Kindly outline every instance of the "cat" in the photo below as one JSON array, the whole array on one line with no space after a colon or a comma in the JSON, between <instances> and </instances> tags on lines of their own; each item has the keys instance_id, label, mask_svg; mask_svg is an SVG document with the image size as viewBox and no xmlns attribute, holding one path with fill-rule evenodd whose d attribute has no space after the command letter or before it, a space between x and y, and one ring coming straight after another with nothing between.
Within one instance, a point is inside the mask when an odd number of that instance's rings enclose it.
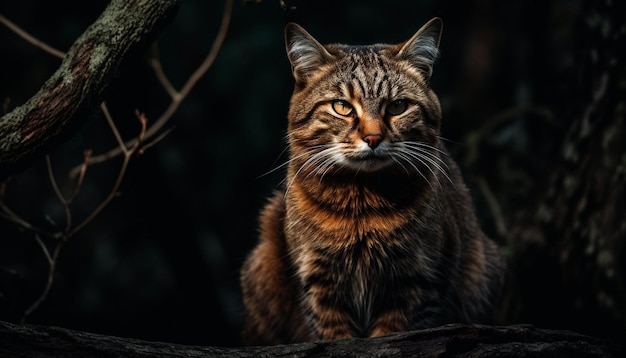
<instances>
[{"instance_id":1,"label":"cat","mask_svg":"<svg viewBox=\"0 0 626 358\"><path fill-rule=\"evenodd\" d=\"M468 190L454 161L449 157L440 136L441 108L437 97L428 85L438 50L443 20L434 17L406 42L394 45L351 46L340 44L322 45L299 25L290 22L285 28L285 43L295 82L288 113L288 133L289 158L284 186L271 197L259 216L260 240L241 267L241 288L246 312L242 338L246 345L263 345L360 337L372 337L455 322L488 323L503 283L505 264L496 244L485 236L479 225Z\"/></svg>"}]
</instances>

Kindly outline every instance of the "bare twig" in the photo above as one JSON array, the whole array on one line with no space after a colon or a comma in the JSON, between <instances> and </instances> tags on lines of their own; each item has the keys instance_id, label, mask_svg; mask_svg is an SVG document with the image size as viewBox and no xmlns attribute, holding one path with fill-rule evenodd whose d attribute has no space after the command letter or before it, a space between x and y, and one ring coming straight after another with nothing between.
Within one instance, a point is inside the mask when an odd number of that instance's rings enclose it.
<instances>
[{"instance_id":1,"label":"bare twig","mask_svg":"<svg viewBox=\"0 0 626 358\"><path fill-rule=\"evenodd\" d=\"M173 126L167 129L149 142L142 145L137 154L142 154L148 149L152 147L162 140L163 139L173 131L175 127Z\"/></svg>"},{"instance_id":2,"label":"bare twig","mask_svg":"<svg viewBox=\"0 0 626 358\"><path fill-rule=\"evenodd\" d=\"M482 194L484 198L492 216L494 220L496 230L500 238L507 238L509 233L500 203L496 196L494 194L486 180L481 177L476 178L478 187Z\"/></svg>"},{"instance_id":3,"label":"bare twig","mask_svg":"<svg viewBox=\"0 0 626 358\"><path fill-rule=\"evenodd\" d=\"M70 199L69 200L73 201L80 191L81 190L85 175L91 159L92 151L88 149L84 151L84 158L76 185L73 193Z\"/></svg>"},{"instance_id":4,"label":"bare twig","mask_svg":"<svg viewBox=\"0 0 626 358\"><path fill-rule=\"evenodd\" d=\"M49 265L46 283L42 292L32 305L22 314L21 323L44 302L54 282L54 276L59 255L64 243L72 237L90 222L118 195L118 191L127 170L131 157L141 149L140 143L145 134L147 123L146 117L142 114L138 114L138 118L141 124L141 130L138 136L139 140L132 148L126 148L104 102L102 108L112 131L118 140L124 154L124 159L115 182L108 196L91 212L89 216L76 226L72 228L72 215L70 206L80 190L90 159L90 152L86 151L84 161L74 191L68 199L61 193L54 175L50 157L46 155L46 161L49 179L55 193L64 209L66 217L66 224L64 230L53 235L45 232L20 217L8 208L3 200L7 182L3 182L0 188L0 215L13 222L35 233L35 238L47 259ZM58 239L55 244L55 248L52 256L41 238L40 234Z\"/></svg>"},{"instance_id":5,"label":"bare twig","mask_svg":"<svg viewBox=\"0 0 626 358\"><path fill-rule=\"evenodd\" d=\"M61 192L59 188L53 172L51 159L49 155L45 156L48 173L49 180L57 197L64 209L66 220L66 225L63 231L65 234L71 228L72 222L72 218L70 206L70 201L65 198Z\"/></svg>"},{"instance_id":6,"label":"bare twig","mask_svg":"<svg viewBox=\"0 0 626 358\"><path fill-rule=\"evenodd\" d=\"M45 232L22 218L14 212L2 201L0 201L0 214L3 218L20 226L27 230L42 234L46 233Z\"/></svg>"},{"instance_id":7,"label":"bare twig","mask_svg":"<svg viewBox=\"0 0 626 358\"><path fill-rule=\"evenodd\" d=\"M34 37L24 30L12 22L2 15L0 15L0 22L15 33L20 37L29 43L42 50L50 54L55 57L62 59L65 57L65 53L50 46Z\"/></svg>"},{"instance_id":8,"label":"bare twig","mask_svg":"<svg viewBox=\"0 0 626 358\"><path fill-rule=\"evenodd\" d=\"M507 110L497 114L494 116L485 120L484 124L479 128L467 134L463 142L466 143L467 150L464 156L464 162L468 165L477 162L479 143L484 142L487 137L491 136L496 129L505 123L509 122L522 115L529 114L533 114L540 118L548 123L552 123L554 122L552 114L549 109L528 104L524 104Z\"/></svg>"},{"instance_id":9,"label":"bare twig","mask_svg":"<svg viewBox=\"0 0 626 358\"><path fill-rule=\"evenodd\" d=\"M104 116L115 138L117 145L115 149L93 158L90 151L86 151L83 163L70 171L70 177L77 177L72 193L67 197L62 193L54 174L52 161L49 155L45 156L49 179L53 190L64 210L66 223L63 229L55 233L46 232L34 226L13 212L3 201L6 182L0 183L0 215L26 229L34 233L37 242L45 255L49 265L47 280L42 292L32 305L23 313L22 321L41 305L45 300L53 284L55 272L59 255L65 242L74 236L95 218L118 195L121 184L133 156L140 154L166 136L172 129L167 130L161 133L146 144L145 140L155 136L172 116L195 85L212 65L225 39L231 16L233 0L226 0L222 23L208 55L200 65L190 76L179 92L174 88L164 72L157 53L152 60L151 64L158 79L171 98L170 105L152 125L148 127L148 120L144 114L136 110L135 114L141 125L140 133L131 140L124 141L117 128L105 102L100 104ZM81 189L88 168L91 164L105 161L121 154L124 157L116 178L109 193L86 218L74 226L71 206ZM42 42L0 15L0 22L16 33L20 37L55 57L64 58L65 54ZM41 237L56 238L52 255ZM157 52L156 46L153 51Z\"/></svg>"},{"instance_id":10,"label":"bare twig","mask_svg":"<svg viewBox=\"0 0 626 358\"><path fill-rule=\"evenodd\" d=\"M150 64L152 67L158 80L171 98L171 99L175 99L178 94L177 90L173 86L167 77L163 69L160 59L158 47L158 43L156 41L152 47L152 58L151 56Z\"/></svg>"},{"instance_id":11,"label":"bare twig","mask_svg":"<svg viewBox=\"0 0 626 358\"><path fill-rule=\"evenodd\" d=\"M210 52L200 65L190 76L179 92L175 90L163 72L160 65L155 66L154 61L158 62L158 58L152 61L152 66L158 79L172 98L169 106L164 112L145 132L145 139L149 139L153 136L166 124L195 85L211 66L220 50L226 36L230 22L233 4L233 0L226 0L225 6L219 31L212 45ZM119 146L107 152L93 157L91 163L102 163L123 153L121 147ZM134 145L140 138L135 138L126 142L126 148ZM78 166L71 171L70 175L76 175L78 171Z\"/></svg>"},{"instance_id":12,"label":"bare twig","mask_svg":"<svg viewBox=\"0 0 626 358\"><path fill-rule=\"evenodd\" d=\"M9 180L5 180L7 181L0 182L0 216L9 221L27 230L37 233L43 234L44 231L25 220L18 215L9 208L6 204L4 200L7 186Z\"/></svg>"},{"instance_id":13,"label":"bare twig","mask_svg":"<svg viewBox=\"0 0 626 358\"><path fill-rule=\"evenodd\" d=\"M19 216L8 207L4 201L4 196L8 180L0 183L0 216L12 222L33 233L47 260L49 266L46 283L41 293L29 308L24 311L22 318L22 322L44 302L54 282L54 277L59 255L65 242L75 235L97 216L118 194L120 186L132 156L146 149L142 146L147 126L147 118L142 114L137 116L141 124L141 129L133 144L126 146L108 110L106 103L102 102L101 108L118 144L118 148L123 155L124 159L109 195L81 222L73 228L71 205L81 190L87 170L91 162L91 150L86 150L83 162L77 169L78 176L73 190L68 198L62 193L54 174L52 161L48 155L45 156L49 180L56 196L64 210L66 222L64 228L55 233L45 232ZM37 39L1 15L0 22L26 41L56 57L63 58L66 55ZM44 237L56 239L52 255L44 242ZM5 112L9 101L5 101Z\"/></svg>"},{"instance_id":14,"label":"bare twig","mask_svg":"<svg viewBox=\"0 0 626 358\"><path fill-rule=\"evenodd\" d=\"M94 111L126 57L132 56L160 31L174 15L182 0L145 0L139 1L111 0L99 17L75 40L58 68L48 79L37 92L22 105L1 117L0 124L0 135L3 139L0 149L0 178L5 178L31 164L34 160L47 154L69 136L74 135L77 128L90 117L86 114ZM41 103L47 104L42 111ZM115 41L110 41L111 36L115 36Z\"/></svg>"},{"instance_id":15,"label":"bare twig","mask_svg":"<svg viewBox=\"0 0 626 358\"><path fill-rule=\"evenodd\" d=\"M50 256L48 249L36 233L35 238L41 247L47 259L49 264L49 268L48 273L46 284L42 292L35 302L24 312L21 319L21 323L25 322L26 318L40 306L46 298L54 281L54 275L56 271L56 267L59 255L64 242L65 241L61 240L57 241L53 254Z\"/></svg>"},{"instance_id":16,"label":"bare twig","mask_svg":"<svg viewBox=\"0 0 626 358\"><path fill-rule=\"evenodd\" d=\"M111 115L105 102L101 102L101 109L110 128L117 142L120 149L125 153L127 152L127 147L126 147L122 138L117 128Z\"/></svg>"},{"instance_id":17,"label":"bare twig","mask_svg":"<svg viewBox=\"0 0 626 358\"><path fill-rule=\"evenodd\" d=\"M145 135L147 124L146 118L142 115L139 119L141 126L140 134L137 136L138 140L134 143L132 147L128 148L124 143L105 104L103 102L102 108L110 127L118 141L121 150L123 154L123 161L114 184L108 196L79 224L67 233L68 237L72 237L74 235L95 218L119 193L118 192L132 156L140 150L143 139Z\"/></svg>"}]
</instances>

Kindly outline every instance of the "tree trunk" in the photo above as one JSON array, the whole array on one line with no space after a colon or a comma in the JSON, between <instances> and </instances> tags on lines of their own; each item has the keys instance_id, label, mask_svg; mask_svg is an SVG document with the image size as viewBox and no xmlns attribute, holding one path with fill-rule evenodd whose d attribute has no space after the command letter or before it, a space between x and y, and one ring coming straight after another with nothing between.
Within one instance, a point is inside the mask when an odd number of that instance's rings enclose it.
<instances>
[{"instance_id":1,"label":"tree trunk","mask_svg":"<svg viewBox=\"0 0 626 358\"><path fill-rule=\"evenodd\" d=\"M502 327L475 325L449 325L431 329L393 334L388 336L370 339L359 338L343 340L262 347L239 347L233 348L186 346L177 344L144 341L75 331L55 327L21 326L0 322L0 356L5 357L134 357L253 357L266 356L321 357L339 356L346 357L402 357L406 356L435 357L447 356L480 357L500 356L515 357L596 357L600 358L623 357L625 352L623 345L566 331L545 330L523 325Z\"/></svg>"},{"instance_id":2,"label":"tree trunk","mask_svg":"<svg viewBox=\"0 0 626 358\"><path fill-rule=\"evenodd\" d=\"M626 64L624 60L626 37L623 2L587 1L581 12L583 17L576 37L580 44L579 78L573 90L569 110L572 122L553 171L537 202L529 206L517 221L512 233L512 270L517 273L519 297L521 308L519 314L535 324L559 322L570 329L605 337L622 337L626 332L626 269L624 265L626 229L624 218L626 198L626 143L623 138L626 128L624 119L626 112Z\"/></svg>"},{"instance_id":3,"label":"tree trunk","mask_svg":"<svg viewBox=\"0 0 626 358\"><path fill-rule=\"evenodd\" d=\"M97 20L78 38L64 58L60 67L47 81L38 92L23 105L0 117L0 181L29 164L33 159L50 151L53 147L74 134L78 127L87 120L100 102L109 83L122 61L128 56L137 55L137 51L148 41L155 38L158 31L163 28L175 13L181 0L113 0Z\"/></svg>"}]
</instances>

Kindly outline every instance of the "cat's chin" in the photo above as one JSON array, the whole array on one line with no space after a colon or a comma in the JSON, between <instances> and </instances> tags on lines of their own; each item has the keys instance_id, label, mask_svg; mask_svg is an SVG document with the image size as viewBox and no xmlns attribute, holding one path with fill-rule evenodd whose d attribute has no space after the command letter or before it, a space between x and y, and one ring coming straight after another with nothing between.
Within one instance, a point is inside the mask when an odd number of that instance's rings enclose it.
<instances>
[{"instance_id":1,"label":"cat's chin","mask_svg":"<svg viewBox=\"0 0 626 358\"><path fill-rule=\"evenodd\" d=\"M344 162L344 166L356 171L361 172L367 172L369 173L378 171L388 167L392 165L394 161L390 158L370 157L368 158L349 159Z\"/></svg>"}]
</instances>

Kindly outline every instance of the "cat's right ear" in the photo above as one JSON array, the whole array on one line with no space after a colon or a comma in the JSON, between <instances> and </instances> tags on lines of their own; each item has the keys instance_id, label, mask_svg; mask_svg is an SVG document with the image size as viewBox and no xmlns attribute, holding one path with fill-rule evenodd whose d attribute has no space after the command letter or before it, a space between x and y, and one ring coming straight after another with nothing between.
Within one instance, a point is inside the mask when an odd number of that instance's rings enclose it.
<instances>
[{"instance_id":1,"label":"cat's right ear","mask_svg":"<svg viewBox=\"0 0 626 358\"><path fill-rule=\"evenodd\" d=\"M322 65L333 57L318 41L300 26L294 23L288 23L285 28L285 42L288 57L292 67L292 72L296 83L304 84L309 77Z\"/></svg>"},{"instance_id":2,"label":"cat's right ear","mask_svg":"<svg viewBox=\"0 0 626 358\"><path fill-rule=\"evenodd\" d=\"M398 55L410 61L414 66L422 71L427 79L431 77L433 69L433 65L439 53L438 48L441 36L443 25L441 18L436 17L429 21L419 29L417 33L402 45Z\"/></svg>"}]
</instances>

